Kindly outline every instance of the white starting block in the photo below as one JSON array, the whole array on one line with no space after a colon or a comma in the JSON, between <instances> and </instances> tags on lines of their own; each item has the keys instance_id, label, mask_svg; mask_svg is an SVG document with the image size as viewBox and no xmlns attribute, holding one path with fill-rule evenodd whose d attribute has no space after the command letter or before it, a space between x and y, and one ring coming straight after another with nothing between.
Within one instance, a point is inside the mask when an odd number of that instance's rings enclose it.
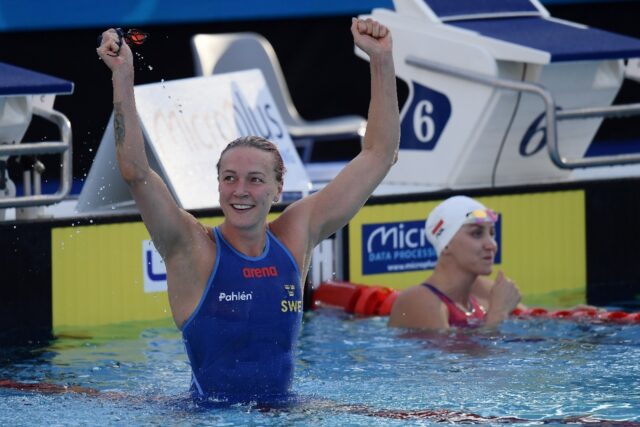
<instances>
[{"instance_id":1,"label":"white starting block","mask_svg":"<svg viewBox=\"0 0 640 427\"><path fill-rule=\"evenodd\" d=\"M311 183L291 139L260 70L253 70L161 82L135 86L137 111L144 135L146 150L150 165L164 180L179 206L188 209L219 208L216 163L227 144L240 136L259 135L273 142L278 147L287 171L281 201L288 202L302 197L311 191ZM120 174L116 159L112 116L106 128L97 153L78 200L76 211L82 213L128 209L134 208L134 202L127 186Z\"/></svg>"},{"instance_id":2,"label":"white starting block","mask_svg":"<svg viewBox=\"0 0 640 427\"><path fill-rule=\"evenodd\" d=\"M72 144L70 122L64 115L53 109L54 97L59 94L72 94L74 86L72 82L0 62L0 220L4 220L6 208L18 208L16 218L30 218L42 216L43 206L61 202L70 192L72 180L71 159ZM31 169L23 172L24 195L17 196L14 183L8 175L7 162L10 156L48 155L60 154L60 183L57 191L53 194L41 194L40 177L43 170L42 163L36 161ZM60 141L29 143L22 141L34 114L57 125L60 136Z\"/></svg>"},{"instance_id":3,"label":"white starting block","mask_svg":"<svg viewBox=\"0 0 640 427\"><path fill-rule=\"evenodd\" d=\"M409 85L409 96L401 112L401 139L399 159L384 182L391 185L415 185L436 188L463 188L565 181L571 179L572 169L587 167L640 162L640 153L584 157L604 117L640 114L640 104L611 106L626 76L633 79L638 70L625 70L625 60L640 57L640 40L627 37L552 18L537 0L394 0L395 11L374 8L372 17L389 27L393 34L396 74ZM637 66L637 61L630 61L630 66Z\"/></svg>"}]
</instances>

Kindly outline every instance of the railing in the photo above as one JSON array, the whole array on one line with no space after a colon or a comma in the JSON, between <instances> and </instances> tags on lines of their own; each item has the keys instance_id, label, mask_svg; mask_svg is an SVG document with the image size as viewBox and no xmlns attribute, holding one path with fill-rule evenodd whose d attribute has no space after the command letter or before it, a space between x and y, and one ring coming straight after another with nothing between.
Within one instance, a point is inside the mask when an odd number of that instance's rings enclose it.
<instances>
[{"instance_id":1,"label":"railing","mask_svg":"<svg viewBox=\"0 0 640 427\"><path fill-rule=\"evenodd\" d=\"M23 143L7 145L0 145L0 157L7 156L53 154L60 154L61 159L60 166L60 184L58 190L53 194L37 194L14 197L0 198L0 208L17 208L48 205L60 202L68 195L71 189L72 177L72 135L70 121L62 114L53 110L47 110L37 107L33 107L33 114L53 123L58 127L62 141L31 143Z\"/></svg>"},{"instance_id":2,"label":"railing","mask_svg":"<svg viewBox=\"0 0 640 427\"><path fill-rule=\"evenodd\" d=\"M409 65L419 68L457 77L466 80L502 89L534 94L541 97L545 105L546 133L548 151L551 161L558 167L562 169L570 169L600 166L608 166L635 163L640 162L640 154L625 154L605 156L590 158L568 159L560 155L557 131L557 121L563 120L584 119L599 117L622 117L640 115L640 103L631 104L557 111L554 98L546 88L538 84L488 76L411 55L404 61Z\"/></svg>"}]
</instances>

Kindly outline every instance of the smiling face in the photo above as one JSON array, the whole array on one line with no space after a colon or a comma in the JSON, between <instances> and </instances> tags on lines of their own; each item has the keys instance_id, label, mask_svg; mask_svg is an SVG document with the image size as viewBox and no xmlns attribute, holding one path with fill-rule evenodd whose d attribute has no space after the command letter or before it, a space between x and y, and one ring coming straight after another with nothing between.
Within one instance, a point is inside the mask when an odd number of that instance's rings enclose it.
<instances>
[{"instance_id":1,"label":"smiling face","mask_svg":"<svg viewBox=\"0 0 640 427\"><path fill-rule=\"evenodd\" d=\"M219 163L218 186L220 197L220 204L225 216L225 222L233 226L243 229L259 228L265 224L267 215L273 203L277 201L282 191L282 183L278 182L275 170L275 160L273 154L257 148L242 146L237 146L224 152Z\"/></svg>"},{"instance_id":2,"label":"smiling face","mask_svg":"<svg viewBox=\"0 0 640 427\"><path fill-rule=\"evenodd\" d=\"M491 222L476 224L465 224L460 228L443 251L443 255L446 255L462 269L478 275L487 275L491 273L497 249L497 244L495 240L495 225Z\"/></svg>"}]
</instances>

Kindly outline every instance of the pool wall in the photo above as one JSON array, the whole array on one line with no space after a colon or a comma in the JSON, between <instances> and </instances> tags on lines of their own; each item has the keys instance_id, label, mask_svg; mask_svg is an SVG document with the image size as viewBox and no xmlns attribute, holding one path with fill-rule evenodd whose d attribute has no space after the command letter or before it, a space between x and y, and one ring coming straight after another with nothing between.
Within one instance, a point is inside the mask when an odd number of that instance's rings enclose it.
<instances>
[{"instance_id":1,"label":"pool wall","mask_svg":"<svg viewBox=\"0 0 640 427\"><path fill-rule=\"evenodd\" d=\"M116 214L63 220L14 221L0 224L0 255L2 274L0 289L0 317L3 333L18 332L23 336L41 336L63 327L88 326L170 318L166 292L162 286L163 265L149 256L147 232L138 215ZM550 307L564 307L583 302L599 305L640 304L640 271L637 267L637 238L640 234L640 222L636 219L640 208L640 179L626 179L576 184L505 188L498 190L471 190L462 192L476 198L501 213L499 266L520 285L526 304ZM382 274L365 274L363 260L369 256L362 243L363 229L368 224L421 222L429 209L452 192L373 197L343 232L344 269L335 274L351 282L402 288L421 281L429 273L423 269ZM221 212L216 210L194 212L204 223L213 226L221 221ZM154 288L154 280L161 285Z\"/></svg>"},{"instance_id":2,"label":"pool wall","mask_svg":"<svg viewBox=\"0 0 640 427\"><path fill-rule=\"evenodd\" d=\"M478 200L499 213L496 238L499 250L494 271L502 269L517 282L525 297L525 303L542 302L565 305L586 302L586 263L585 190L575 190L482 196ZM363 208L349 224L349 278L354 282L373 285L378 284L400 289L422 282L430 273L437 260L435 252L427 242L423 231L426 215L442 200L417 201L413 202L399 200L372 204Z\"/></svg>"},{"instance_id":3,"label":"pool wall","mask_svg":"<svg viewBox=\"0 0 640 427\"><path fill-rule=\"evenodd\" d=\"M29 339L49 336L52 330L66 324L89 325L169 316L165 293L144 292L142 242L148 238L138 215L117 213L107 216L8 222L0 222L0 337L10 334ZM640 302L640 271L638 264L640 180L629 179L557 185L466 191L505 213L500 265L524 287L527 304L562 304L581 299L599 305ZM298 19L189 23L177 25L156 23L147 27L156 41L140 48L141 64L135 75L139 84L194 76L189 43L190 37L197 32L257 31L273 42L297 106L304 118L312 119L351 113L366 114L369 86L363 77L368 65L354 57L351 37L345 26L348 15ZM74 136L74 177L81 182L86 176L111 112L112 89L103 66L92 53L96 36L103 25L43 32L13 30L0 33L2 61L68 79L77 84L73 96L58 97L57 106L72 121ZM632 36L640 36L636 20L639 1L625 1L551 6L551 15ZM452 193L443 192L401 197L372 198L362 214L373 212L371 221L422 219L428 207ZM424 277L425 272L377 277L360 273L363 250L349 255L349 241L355 247L364 219L358 216L343 235L347 258L340 273L347 280L402 286ZM563 214L560 221L574 231L570 233L552 219L547 196L563 202L565 195L573 200L570 209L577 210L577 199L583 198L583 213L576 213L576 225ZM528 235L516 229L532 227L511 222L525 213L537 227ZM220 211L201 211L194 214L212 224L220 219ZM565 238L539 239L529 252L527 238L536 238L557 232ZM622 129L637 136L636 120ZM575 234L579 223L584 225L583 235ZM45 164L55 171L57 159ZM512 250L517 250L522 258L513 258ZM538 269L544 260L544 271L529 273ZM638 87L631 87L631 94L639 94ZM383 213L375 211L388 204ZM9 166L18 171L17 162ZM531 194L531 206L525 202Z\"/></svg>"}]
</instances>

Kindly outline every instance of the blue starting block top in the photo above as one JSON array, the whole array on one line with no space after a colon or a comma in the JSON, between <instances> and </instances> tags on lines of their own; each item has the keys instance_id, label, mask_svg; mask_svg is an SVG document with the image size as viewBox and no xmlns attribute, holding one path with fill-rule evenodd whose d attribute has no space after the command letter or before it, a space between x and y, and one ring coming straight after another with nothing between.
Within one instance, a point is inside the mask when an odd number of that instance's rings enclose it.
<instances>
[{"instance_id":1,"label":"blue starting block top","mask_svg":"<svg viewBox=\"0 0 640 427\"><path fill-rule=\"evenodd\" d=\"M453 21L448 24L477 32L485 36L547 52L551 55L551 62L560 62L590 60L623 59L640 57L640 40L588 27L581 27L539 17L514 17L512 18L476 19Z\"/></svg>"},{"instance_id":2,"label":"blue starting block top","mask_svg":"<svg viewBox=\"0 0 640 427\"><path fill-rule=\"evenodd\" d=\"M551 55L551 62L559 62L593 60L624 59L640 57L640 40L633 38L565 21L549 18L547 11L528 0L422 0L429 9L444 23L476 32L487 37L547 52Z\"/></svg>"},{"instance_id":3,"label":"blue starting block top","mask_svg":"<svg viewBox=\"0 0 640 427\"><path fill-rule=\"evenodd\" d=\"M45 94L72 94L74 87L73 82L15 66L0 62L0 96L36 95Z\"/></svg>"},{"instance_id":4,"label":"blue starting block top","mask_svg":"<svg viewBox=\"0 0 640 427\"><path fill-rule=\"evenodd\" d=\"M519 14L534 14L539 15L540 11L528 0L424 0L427 5L440 19L445 20L460 19L465 17L480 16L499 16L505 14L509 16L513 16Z\"/></svg>"}]
</instances>

